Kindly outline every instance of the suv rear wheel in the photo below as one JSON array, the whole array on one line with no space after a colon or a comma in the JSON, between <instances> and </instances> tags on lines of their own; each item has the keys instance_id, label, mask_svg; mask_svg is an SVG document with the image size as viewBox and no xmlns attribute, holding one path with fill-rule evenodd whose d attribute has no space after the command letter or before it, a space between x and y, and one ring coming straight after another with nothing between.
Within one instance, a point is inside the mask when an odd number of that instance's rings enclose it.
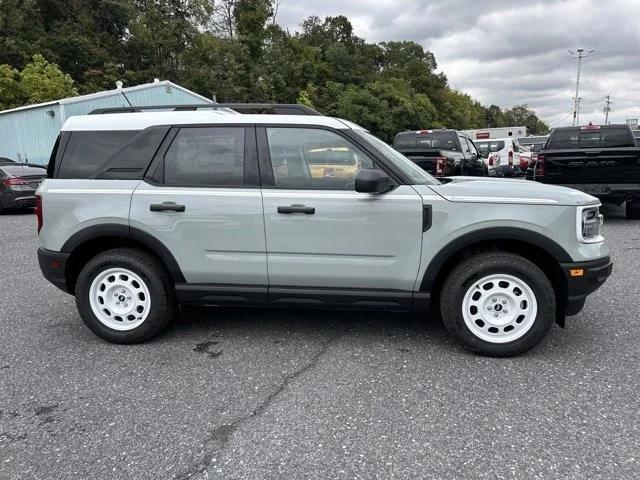
<instances>
[{"instance_id":1,"label":"suv rear wheel","mask_svg":"<svg viewBox=\"0 0 640 480\"><path fill-rule=\"evenodd\" d=\"M521 256L505 252L485 252L466 259L455 267L444 282L440 299L440 306L443 322L450 334L468 348L482 354L494 356L512 356L528 351L541 341L555 320L556 301L554 290L547 276L534 264Z\"/></svg>"},{"instance_id":2,"label":"suv rear wheel","mask_svg":"<svg viewBox=\"0 0 640 480\"><path fill-rule=\"evenodd\" d=\"M153 257L143 251L137 249L119 248L100 253L88 262L79 274L76 286L76 303L84 323L97 335L108 341L116 343L137 343L146 341L156 335L166 327L173 317L175 310L175 293L170 277L161 264Z\"/></svg>"}]
</instances>

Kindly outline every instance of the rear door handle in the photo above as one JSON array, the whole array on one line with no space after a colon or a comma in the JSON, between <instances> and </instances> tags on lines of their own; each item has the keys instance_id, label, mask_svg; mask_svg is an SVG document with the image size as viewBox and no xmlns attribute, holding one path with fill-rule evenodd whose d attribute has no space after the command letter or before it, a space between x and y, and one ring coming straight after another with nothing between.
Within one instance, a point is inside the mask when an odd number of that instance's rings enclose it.
<instances>
[{"instance_id":1,"label":"rear door handle","mask_svg":"<svg viewBox=\"0 0 640 480\"><path fill-rule=\"evenodd\" d=\"M280 214L289 214L298 213L311 214L315 214L315 207L308 207L304 205L295 204L288 206L278 206L276 211Z\"/></svg>"},{"instance_id":2,"label":"rear door handle","mask_svg":"<svg viewBox=\"0 0 640 480\"><path fill-rule=\"evenodd\" d=\"M174 202L164 202L160 204L150 204L150 211L155 212L166 211L185 212L185 205L179 205Z\"/></svg>"}]
</instances>

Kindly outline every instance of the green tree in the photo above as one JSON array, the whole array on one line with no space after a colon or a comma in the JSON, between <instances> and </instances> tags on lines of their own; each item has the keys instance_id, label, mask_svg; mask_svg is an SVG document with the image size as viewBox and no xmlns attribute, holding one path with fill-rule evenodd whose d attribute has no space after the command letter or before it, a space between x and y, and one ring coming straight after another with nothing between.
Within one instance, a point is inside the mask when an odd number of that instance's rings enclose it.
<instances>
[{"instance_id":1,"label":"green tree","mask_svg":"<svg viewBox=\"0 0 640 480\"><path fill-rule=\"evenodd\" d=\"M56 64L48 62L42 55L37 54L32 57L32 62L28 63L20 73L20 85L25 94L27 103L37 103L72 96L78 95L78 91L74 88L74 82L70 75L63 73Z\"/></svg>"},{"instance_id":2,"label":"green tree","mask_svg":"<svg viewBox=\"0 0 640 480\"><path fill-rule=\"evenodd\" d=\"M27 99L27 96L20 83L20 73L15 69L5 64L0 66L0 110L10 109L21 105L25 103Z\"/></svg>"},{"instance_id":3,"label":"green tree","mask_svg":"<svg viewBox=\"0 0 640 480\"><path fill-rule=\"evenodd\" d=\"M483 128L485 121L484 108L469 95L456 90L447 89L444 94L444 100L440 112L440 120L443 125L448 128L459 129L466 129Z\"/></svg>"},{"instance_id":4,"label":"green tree","mask_svg":"<svg viewBox=\"0 0 640 480\"><path fill-rule=\"evenodd\" d=\"M533 110L532 110L526 105L519 105L505 111L504 114L507 124L513 126L518 126L522 125L527 127L527 132L534 135L545 134L549 132L549 126L543 121L539 119Z\"/></svg>"},{"instance_id":5,"label":"green tree","mask_svg":"<svg viewBox=\"0 0 640 480\"><path fill-rule=\"evenodd\" d=\"M206 32L196 36L184 54L184 68L183 77L185 86L210 98L215 94L219 102L248 102L253 100L246 79L243 60L247 57L248 53L245 47L232 39L218 37Z\"/></svg>"}]
</instances>

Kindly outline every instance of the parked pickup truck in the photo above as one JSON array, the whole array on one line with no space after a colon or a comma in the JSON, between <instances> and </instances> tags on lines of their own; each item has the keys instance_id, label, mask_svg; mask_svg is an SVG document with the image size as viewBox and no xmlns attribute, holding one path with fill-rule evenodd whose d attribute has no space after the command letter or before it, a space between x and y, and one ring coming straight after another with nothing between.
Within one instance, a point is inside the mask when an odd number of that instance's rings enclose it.
<instances>
[{"instance_id":1,"label":"parked pickup truck","mask_svg":"<svg viewBox=\"0 0 640 480\"><path fill-rule=\"evenodd\" d=\"M627 218L640 219L640 147L636 145L631 129L626 125L594 125L590 124L586 126L557 128L553 130L543 150L539 153L536 161L531 163L527 171L527 178L544 183L572 187L606 201L610 201L620 205L625 201Z\"/></svg>"},{"instance_id":2,"label":"parked pickup truck","mask_svg":"<svg viewBox=\"0 0 640 480\"><path fill-rule=\"evenodd\" d=\"M487 166L470 137L460 132L450 129L436 129L432 130L404 131L397 134L393 144L394 148L410 159L424 170L435 176L450 176L454 175L477 176L487 176Z\"/></svg>"}]
</instances>

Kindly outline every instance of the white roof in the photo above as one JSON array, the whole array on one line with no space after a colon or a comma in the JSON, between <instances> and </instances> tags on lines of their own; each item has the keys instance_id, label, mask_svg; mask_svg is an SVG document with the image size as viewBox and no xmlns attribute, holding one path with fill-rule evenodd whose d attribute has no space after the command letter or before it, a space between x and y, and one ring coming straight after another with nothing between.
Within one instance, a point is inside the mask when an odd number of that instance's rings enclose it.
<instances>
[{"instance_id":1,"label":"white roof","mask_svg":"<svg viewBox=\"0 0 640 480\"><path fill-rule=\"evenodd\" d=\"M0 113L1 114L58 104L63 105L70 104L122 94L155 87L169 85L173 88L183 91L202 100L205 103L212 103L212 100L200 95L165 79L164 81L153 82L125 88L118 88L111 90L103 91L90 94L66 98L37 104L33 104L2 111Z\"/></svg>"},{"instance_id":2,"label":"white roof","mask_svg":"<svg viewBox=\"0 0 640 480\"><path fill-rule=\"evenodd\" d=\"M153 111L130 113L99 114L70 117L62 127L63 131L118 130L142 130L150 126L194 124L266 124L264 123L295 125L313 125L331 127L337 129L357 129L361 128L351 122L330 117L313 115L237 114L226 111L206 110L198 110L196 111Z\"/></svg>"}]
</instances>

